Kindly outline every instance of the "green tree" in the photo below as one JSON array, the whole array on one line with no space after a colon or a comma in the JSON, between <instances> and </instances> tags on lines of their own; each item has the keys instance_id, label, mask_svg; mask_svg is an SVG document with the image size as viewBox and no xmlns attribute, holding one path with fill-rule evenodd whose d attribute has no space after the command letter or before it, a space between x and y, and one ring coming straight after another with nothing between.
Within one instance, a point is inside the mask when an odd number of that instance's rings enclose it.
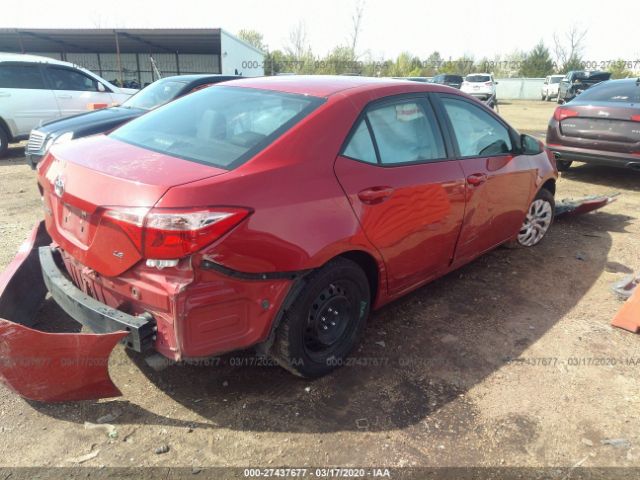
<instances>
[{"instance_id":1,"label":"green tree","mask_svg":"<svg viewBox=\"0 0 640 480\"><path fill-rule=\"evenodd\" d=\"M633 76L633 72L629 69L630 65L625 60L619 59L619 60L612 62L610 66L606 70L612 73L612 79L618 79L625 78Z\"/></svg>"},{"instance_id":2,"label":"green tree","mask_svg":"<svg viewBox=\"0 0 640 480\"><path fill-rule=\"evenodd\" d=\"M238 37L242 40L256 48L262 51L267 51L268 49L264 42L263 35L255 30L247 29L243 29L238 32Z\"/></svg>"},{"instance_id":3,"label":"green tree","mask_svg":"<svg viewBox=\"0 0 640 480\"><path fill-rule=\"evenodd\" d=\"M518 70L518 76L530 78L540 78L552 74L554 69L554 64L549 51L541 40L533 49L532 51L526 54Z\"/></svg>"}]
</instances>

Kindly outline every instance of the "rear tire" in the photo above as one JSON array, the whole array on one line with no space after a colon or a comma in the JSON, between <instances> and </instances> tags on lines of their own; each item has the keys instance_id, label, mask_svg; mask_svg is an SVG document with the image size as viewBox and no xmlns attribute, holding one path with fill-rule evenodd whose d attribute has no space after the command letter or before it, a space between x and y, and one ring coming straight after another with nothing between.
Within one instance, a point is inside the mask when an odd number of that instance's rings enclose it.
<instances>
[{"instance_id":1,"label":"rear tire","mask_svg":"<svg viewBox=\"0 0 640 480\"><path fill-rule=\"evenodd\" d=\"M325 375L344 363L344 359L356 345L364 329L370 309L370 291L368 279L363 270L355 263L347 259L337 258L311 274L304 280L305 284L289 307L284 313L280 324L277 328L274 343L268 354L281 366L296 375L308 378L315 378Z\"/></svg>"},{"instance_id":2,"label":"rear tire","mask_svg":"<svg viewBox=\"0 0 640 480\"><path fill-rule=\"evenodd\" d=\"M7 153L9 144L9 140L8 135L4 129L0 125L0 158L3 158Z\"/></svg>"}]
</instances>

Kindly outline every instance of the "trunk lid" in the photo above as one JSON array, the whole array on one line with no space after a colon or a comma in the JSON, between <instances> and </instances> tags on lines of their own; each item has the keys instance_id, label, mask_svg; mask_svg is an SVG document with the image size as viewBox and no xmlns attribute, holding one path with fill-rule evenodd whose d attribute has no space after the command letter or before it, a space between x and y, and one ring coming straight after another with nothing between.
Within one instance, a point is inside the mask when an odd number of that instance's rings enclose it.
<instances>
[{"instance_id":1,"label":"trunk lid","mask_svg":"<svg viewBox=\"0 0 640 480\"><path fill-rule=\"evenodd\" d=\"M570 145L577 141L576 146L581 146L586 141L593 145L592 148L622 153L640 151L640 122L631 120L633 116L640 114L640 110L636 104L625 104L609 102L604 102L597 105L583 104L574 101L566 107L578 114L564 119L560 123L560 132Z\"/></svg>"},{"instance_id":2,"label":"trunk lid","mask_svg":"<svg viewBox=\"0 0 640 480\"><path fill-rule=\"evenodd\" d=\"M139 247L124 230L116 226L103 215L109 207L144 209L153 207L169 188L225 173L226 170L177 158L131 145L105 136L99 136L80 140L54 147L51 154L41 167L39 182L42 189L46 226L53 240L84 265L106 276L117 276L137 263L142 258Z\"/></svg>"}]
</instances>

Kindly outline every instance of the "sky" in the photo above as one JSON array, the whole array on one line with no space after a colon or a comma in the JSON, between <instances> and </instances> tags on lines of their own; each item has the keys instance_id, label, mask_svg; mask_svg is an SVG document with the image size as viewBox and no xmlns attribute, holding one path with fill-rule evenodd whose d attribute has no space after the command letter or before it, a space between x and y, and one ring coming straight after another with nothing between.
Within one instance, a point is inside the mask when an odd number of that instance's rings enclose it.
<instances>
[{"instance_id":1,"label":"sky","mask_svg":"<svg viewBox=\"0 0 640 480\"><path fill-rule=\"evenodd\" d=\"M426 0L364 0L364 11L357 51L361 56L368 55L375 59L392 58L405 50L424 58L437 49L445 59L458 57L464 54L492 59L498 54L506 55L517 50L529 50L541 39L552 49L554 31L561 36L572 26L588 30L582 59L596 62L620 59L640 62L640 41L637 36L640 16L640 0L582 0L575 2L548 0L509 1L505 0L463 0L430 2ZM270 49L281 49L287 44L290 31L302 21L310 44L315 54L325 54L335 46L349 42L356 0L234 0L230 1L202 0L116 0L88 2L84 0L30 0L23 2L11 2L11 8L4 8L0 17L0 28L137 28L222 28L234 34L241 29L253 29L261 32Z\"/></svg>"}]
</instances>

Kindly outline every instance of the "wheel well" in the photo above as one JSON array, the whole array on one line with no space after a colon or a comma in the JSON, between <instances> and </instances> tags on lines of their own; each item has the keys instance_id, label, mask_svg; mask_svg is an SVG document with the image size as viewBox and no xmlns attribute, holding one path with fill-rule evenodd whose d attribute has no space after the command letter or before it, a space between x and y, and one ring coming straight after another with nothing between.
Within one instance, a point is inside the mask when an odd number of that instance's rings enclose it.
<instances>
[{"instance_id":1,"label":"wheel well","mask_svg":"<svg viewBox=\"0 0 640 480\"><path fill-rule=\"evenodd\" d=\"M372 304L374 303L378 293L379 271L377 262L374 257L366 252L358 250L341 253L339 257L348 259L359 265L365 273L369 282Z\"/></svg>"},{"instance_id":2,"label":"wheel well","mask_svg":"<svg viewBox=\"0 0 640 480\"><path fill-rule=\"evenodd\" d=\"M549 191L551 194L555 196L556 188L556 182L554 179L550 179L544 183L541 188L541 189L545 189Z\"/></svg>"}]
</instances>

